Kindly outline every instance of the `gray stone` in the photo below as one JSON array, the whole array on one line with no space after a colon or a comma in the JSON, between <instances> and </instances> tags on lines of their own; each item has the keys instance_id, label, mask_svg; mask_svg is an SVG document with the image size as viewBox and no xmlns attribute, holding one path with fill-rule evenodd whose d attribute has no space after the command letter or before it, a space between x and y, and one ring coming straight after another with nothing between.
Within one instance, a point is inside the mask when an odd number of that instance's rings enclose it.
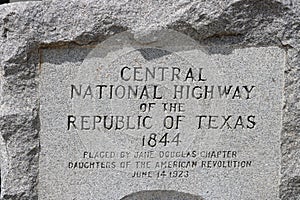
<instances>
[{"instance_id":1,"label":"gray stone","mask_svg":"<svg viewBox=\"0 0 300 200\"><path fill-rule=\"evenodd\" d=\"M169 31L160 31L156 40L149 45L140 44L127 32L115 35L97 45L65 48L53 48L41 49L40 84L40 143L41 147L39 167L39 198L44 199L84 199L88 197L92 199L112 199L117 200L129 193L147 190L153 190L166 187L170 190L183 191L193 194L199 194L205 199L226 199L255 198L274 199L278 198L278 185L280 165L280 137L283 89L284 51L276 47L240 48L217 46L203 47L181 33ZM169 109L170 103L182 106L175 111ZM108 157L96 156L101 153L108 152ZM122 167L123 162L130 163L129 167ZM145 152L152 155L136 157ZM226 188L215 188L220 183ZM151 108L144 110L144 106L150 104ZM183 162L183 167L178 167L178 162ZM175 152L176 156L169 156L170 152ZM164 161L172 163L165 167ZM208 153L220 155L210 157ZM187 166L189 162L198 166ZM117 192L117 185L123 189ZM122 152L126 152L126 157L122 157ZM218 166L213 166L212 162L217 162ZM142 172L147 174L140 178ZM100 168L96 162L101 162ZM224 90L229 91L226 96ZM178 119L178 123L171 123ZM145 160L148 164L144 167ZM78 187L82 190L79 194ZM166 177L160 176L165 173Z\"/></svg>"},{"instance_id":2,"label":"gray stone","mask_svg":"<svg viewBox=\"0 0 300 200\"><path fill-rule=\"evenodd\" d=\"M183 193L175 191L161 191L157 190L159 191L142 191L137 193L131 194L121 199L122 200L150 200L154 199L159 200L203 200L201 197L185 193Z\"/></svg>"},{"instance_id":3,"label":"gray stone","mask_svg":"<svg viewBox=\"0 0 300 200\"><path fill-rule=\"evenodd\" d=\"M41 136L40 111L39 103L40 67L39 48L59 47L70 48L75 45L88 45L100 44L107 39L124 31L128 31L134 40L141 45L148 45L160 39L161 30L170 29L189 36L201 46L218 46L250 47L256 47L277 46L286 52L286 62L284 72L284 82L281 130L281 154L276 155L281 157L281 172L280 189L277 194L282 199L300 199L299 179L300 175L299 96L299 47L299 12L300 5L298 1L285 0L279 1L225 0L204 2L182 1L141 2L131 1L95 1L91 2L83 1L54 1L30 2L15 4L0 5L0 53L1 117L0 121L1 139L1 199L38 199L39 162L41 162L39 152L44 150L39 147ZM216 184L215 188L227 189ZM218 50L214 49L212 53L218 55ZM232 54L229 48L228 55Z\"/></svg>"}]
</instances>

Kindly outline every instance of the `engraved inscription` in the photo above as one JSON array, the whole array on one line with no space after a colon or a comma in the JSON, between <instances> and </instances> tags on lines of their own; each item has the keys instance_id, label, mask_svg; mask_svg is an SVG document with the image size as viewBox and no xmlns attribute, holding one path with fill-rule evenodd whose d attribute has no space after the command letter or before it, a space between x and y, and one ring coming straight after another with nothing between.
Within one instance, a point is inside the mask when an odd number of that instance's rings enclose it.
<instances>
[{"instance_id":1,"label":"engraved inscription","mask_svg":"<svg viewBox=\"0 0 300 200\"><path fill-rule=\"evenodd\" d=\"M280 49L271 47L235 49L229 54L213 54L200 48L168 48L167 41L161 41L161 45L151 46L133 45L117 47L112 51L105 43L93 48L47 49L43 50L43 57L40 92L41 96L41 138L40 185L41 197L46 199L49 192L53 198L89 199L91 194L102 194L104 199L117 200L131 193L144 190L155 190L163 188L178 191L183 190L192 194L199 194L206 199L251 199L253 193L259 193L261 188L277 182L279 175L280 128L283 75L283 54ZM264 196L272 200L276 187L267 190L262 189ZM226 189L226 194L215 187L221 183ZM56 193L47 190L48 183L54 185ZM125 188L118 192L109 188ZM238 187L242 195L236 193Z\"/></svg>"}]
</instances>

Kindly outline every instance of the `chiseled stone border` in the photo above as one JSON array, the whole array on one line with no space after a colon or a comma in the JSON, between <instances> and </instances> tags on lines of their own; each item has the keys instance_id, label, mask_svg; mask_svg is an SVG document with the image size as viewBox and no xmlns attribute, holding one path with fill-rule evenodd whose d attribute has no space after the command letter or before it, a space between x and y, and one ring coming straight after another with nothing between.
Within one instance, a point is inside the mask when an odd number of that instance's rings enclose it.
<instances>
[{"instance_id":1,"label":"chiseled stone border","mask_svg":"<svg viewBox=\"0 0 300 200\"><path fill-rule=\"evenodd\" d=\"M39 150L39 100L38 95L39 73L39 49L46 46L86 45L95 42L100 42L111 36L124 31L130 31L136 40L142 43L154 42L158 31L162 29L172 29L188 35L203 45L272 46L277 46L286 50L287 60L285 71L285 85L283 111L282 148L282 164L281 169L282 179L280 185L280 198L286 200L293 200L300 199L300 72L300 23L300 3L295 0L213 0L205 2L176 1L168 0L159 2L141 1L110 1L102 0L96 1L74 0L62 1L54 0L39 2L25 2L0 5L0 86L1 114L0 119L1 179L1 199L26 199L31 200L38 199L37 185Z\"/></svg>"}]
</instances>

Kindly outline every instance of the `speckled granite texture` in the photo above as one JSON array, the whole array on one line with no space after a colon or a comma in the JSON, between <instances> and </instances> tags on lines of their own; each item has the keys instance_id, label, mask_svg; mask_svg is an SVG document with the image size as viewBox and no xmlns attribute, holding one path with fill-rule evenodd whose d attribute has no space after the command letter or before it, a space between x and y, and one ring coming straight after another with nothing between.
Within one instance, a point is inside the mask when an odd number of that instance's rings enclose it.
<instances>
[{"instance_id":1,"label":"speckled granite texture","mask_svg":"<svg viewBox=\"0 0 300 200\"><path fill-rule=\"evenodd\" d=\"M141 43L149 43L155 41L157 32L162 29L171 29L186 34L203 45L220 45L253 46L277 46L286 50L287 62L285 69L284 104L283 109L281 145L282 155L281 178L279 195L282 200L300 200L300 80L300 52L300 13L299 15L300 1L294 0L247 0L175 1L138 1L134 0L122 1L109 1L73 0L63 1L53 0L55 1L32 2L24 2L0 5L0 83L1 113L0 121L1 173L1 200L30 200L39 199L37 190L39 151L39 107L38 94L39 72L39 48L46 46L74 45L83 45L103 41L111 36L124 31L128 31L133 34L134 38Z\"/></svg>"}]
</instances>

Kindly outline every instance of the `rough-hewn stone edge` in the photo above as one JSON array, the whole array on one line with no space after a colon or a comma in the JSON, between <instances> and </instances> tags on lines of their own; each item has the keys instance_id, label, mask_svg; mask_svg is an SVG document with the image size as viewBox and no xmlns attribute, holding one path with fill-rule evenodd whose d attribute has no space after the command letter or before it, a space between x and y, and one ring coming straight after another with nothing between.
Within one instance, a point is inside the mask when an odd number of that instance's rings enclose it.
<instances>
[{"instance_id":1,"label":"rough-hewn stone edge","mask_svg":"<svg viewBox=\"0 0 300 200\"><path fill-rule=\"evenodd\" d=\"M1 161L2 174L1 195L3 199L37 199L38 169L39 147L39 111L37 89L38 85L36 77L37 61L37 56L29 56L27 63L9 64L5 65L10 67L8 71L7 69L1 78L1 103L0 130L2 138L1 152L4 156L5 159Z\"/></svg>"},{"instance_id":2,"label":"rough-hewn stone edge","mask_svg":"<svg viewBox=\"0 0 300 200\"><path fill-rule=\"evenodd\" d=\"M285 72L285 86L282 140L282 179L280 193L281 199L299 199L300 189L299 185L300 147L299 125L300 113L299 109L300 93L299 24L298 5L287 1L270 1L242 0L238 1L218 1L217 4L222 4L223 8L218 10L213 1L204 3L194 2L185 5L175 4L170 6L167 1L159 7L153 4L153 13L147 19L142 16L148 8L131 0L126 8L116 2L106 3L95 1L85 7L87 3L83 1L72 1L62 2L58 1L32 2L0 6L0 42L1 46L0 55L1 112L0 127L2 138L5 148L0 148L4 158L1 162L1 166L10 167L2 171L1 190L4 199L37 199L38 156L39 144L38 133L39 129L38 122L38 59L36 50L41 46L62 44L74 42L80 45L100 41L121 31L130 30L137 40L144 41L150 33L155 35L156 30L167 28L179 31L190 36L203 44L230 44L263 46L276 45L287 49L288 54ZM81 17L76 27L72 25L77 20L72 12L68 13L67 9L87 12L86 16ZM67 20L59 20L63 15ZM75 21L66 17L74 17ZM67 33L61 30L69 30Z\"/></svg>"},{"instance_id":3,"label":"rough-hewn stone edge","mask_svg":"<svg viewBox=\"0 0 300 200\"><path fill-rule=\"evenodd\" d=\"M299 136L300 130L300 111L299 107L300 97L299 93L300 91L300 73L299 69L300 59L299 60L300 53L298 49L293 48L287 50L287 61L285 69L284 101L283 106L283 125L281 137L281 145L282 161L281 169L282 179L280 185L280 196L282 200L295 200L300 199L300 189L299 185L300 179L300 134Z\"/></svg>"},{"instance_id":4,"label":"rough-hewn stone edge","mask_svg":"<svg viewBox=\"0 0 300 200\"><path fill-rule=\"evenodd\" d=\"M6 148L6 152L9 162L6 166L10 169L4 173L2 189L7 192L3 194L3 199L37 199L37 193L36 188L37 184L38 164L38 154L39 150L38 131L38 126L39 120L37 111L32 110L34 111L26 113L9 115L1 118L1 129L4 133L3 135L4 141ZM6 186L10 186L12 185L18 186L15 188L6 188ZM6 122L4 124L2 120ZM9 182L9 184L5 183Z\"/></svg>"}]
</instances>

